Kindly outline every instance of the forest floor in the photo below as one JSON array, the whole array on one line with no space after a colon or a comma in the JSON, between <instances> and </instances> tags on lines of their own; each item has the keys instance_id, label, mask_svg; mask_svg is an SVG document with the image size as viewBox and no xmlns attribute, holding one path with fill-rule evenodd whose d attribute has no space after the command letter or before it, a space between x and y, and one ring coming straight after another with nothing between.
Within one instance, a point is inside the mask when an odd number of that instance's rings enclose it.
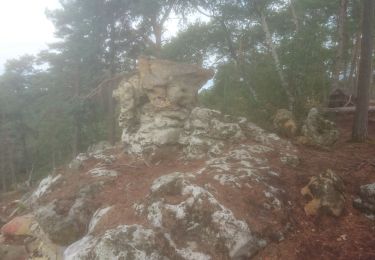
<instances>
[{"instance_id":1,"label":"forest floor","mask_svg":"<svg viewBox=\"0 0 375 260\"><path fill-rule=\"evenodd\" d=\"M253 258L259 260L283 259L287 260L312 259L375 259L375 221L368 218L352 206L352 200L358 196L360 185L369 184L375 181L375 121L369 120L369 136L374 138L365 144L358 144L349 142L353 118L349 116L335 118L341 133L340 140L329 150L323 150L305 146L298 146L301 162L299 166L294 168L285 166L280 169L281 186L287 191L286 198L291 204L288 219L292 227L282 242L273 242ZM133 205L134 201L146 197L149 192L149 188L154 179L170 171L191 172L198 170L204 165L204 161L196 161L188 163L183 162L169 156L159 164L150 167L141 161L136 161L123 154L108 168L121 172L119 178L105 186L106 188L95 197L94 203L101 207L114 205L117 209L106 215L96 231L100 232L121 224L146 224L146 220L134 215ZM338 217L323 215L312 217L307 217L303 209L307 201L299 192L309 181L310 177L324 172L329 168L343 178L346 188L346 204L345 211L342 216ZM87 176L86 171L98 163L94 160L89 160L79 174L64 173L65 181L63 186L57 188L44 199L48 201L58 199L68 210L75 199L74 194L84 185L88 185L95 180ZM245 197L247 194L228 194L222 190L225 195L222 201L229 208L240 218L246 215L244 211L249 209L241 203L232 203L237 200L233 196ZM8 205L21 194L11 193L6 196L0 196L0 218L6 218L14 208ZM111 150L108 154L121 154L121 150ZM215 187L221 189L219 184Z\"/></svg>"},{"instance_id":2,"label":"forest floor","mask_svg":"<svg viewBox=\"0 0 375 260\"><path fill-rule=\"evenodd\" d=\"M338 116L335 120L340 130L340 140L329 150L321 150L299 145L301 164L294 170L283 169L282 178L288 188L289 200L293 202L291 216L293 227L286 239L278 243L274 243L268 246L254 258L258 260L285 259L291 260L296 259L349 259L362 259L360 260L375 259L375 221L368 218L352 206L352 200L359 196L359 186L375 182L375 117L369 121L369 136L374 139L364 144L350 143L353 116ZM322 173L327 169L332 169L335 173L343 178L346 188L346 205L344 214L338 218L329 216L307 217L304 211L306 200L300 193L301 188L307 184L311 176Z\"/></svg>"}]
</instances>

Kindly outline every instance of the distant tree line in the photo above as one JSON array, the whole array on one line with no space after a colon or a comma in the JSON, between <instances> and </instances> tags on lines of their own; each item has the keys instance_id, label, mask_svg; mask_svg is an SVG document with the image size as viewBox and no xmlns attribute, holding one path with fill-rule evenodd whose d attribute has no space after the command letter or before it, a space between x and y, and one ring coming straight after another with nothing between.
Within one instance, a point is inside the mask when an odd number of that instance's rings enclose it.
<instances>
[{"instance_id":1,"label":"distant tree line","mask_svg":"<svg viewBox=\"0 0 375 260\"><path fill-rule=\"evenodd\" d=\"M348 92L355 94L359 74L362 33L364 2L368 0L197 0L60 0L61 8L47 11L47 15L55 26L57 41L36 56L27 55L7 62L3 73L0 77L0 188L4 191L9 190L17 182L36 179L52 171L87 148L89 144L102 140L113 143L120 138L116 122L116 106L112 97L112 91L116 86L115 81L107 81L120 73L134 70L138 55L147 55L215 67L216 73L212 87L201 92L200 99L203 104L230 114L244 116L261 123L279 108L288 108L294 111L297 117L303 117L310 107L324 104L330 91L335 88L341 88ZM165 36L167 24L172 21L179 24L178 34L170 39ZM372 20L369 31L374 28Z\"/></svg>"}]
</instances>

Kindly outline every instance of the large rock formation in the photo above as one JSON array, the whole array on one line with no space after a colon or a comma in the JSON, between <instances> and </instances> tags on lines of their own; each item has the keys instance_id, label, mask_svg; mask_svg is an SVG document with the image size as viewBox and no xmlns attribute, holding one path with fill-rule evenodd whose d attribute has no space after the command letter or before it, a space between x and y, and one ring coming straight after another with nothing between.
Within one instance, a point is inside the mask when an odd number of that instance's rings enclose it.
<instances>
[{"instance_id":1,"label":"large rock formation","mask_svg":"<svg viewBox=\"0 0 375 260\"><path fill-rule=\"evenodd\" d=\"M179 137L185 122L193 107L196 106L198 90L213 76L213 71L200 68L199 66L177 63L171 61L145 58L140 58L138 62L137 73L131 77L122 81L117 90L114 91L114 97L119 101L121 109L119 119L120 126L123 128L122 139L128 152L147 156L153 153L160 147L171 145L174 146L178 144Z\"/></svg>"},{"instance_id":2,"label":"large rock formation","mask_svg":"<svg viewBox=\"0 0 375 260\"><path fill-rule=\"evenodd\" d=\"M288 141L282 139L275 134L269 133L243 118L236 118L205 108L195 107L198 89L212 76L212 72L196 66L143 58L139 61L137 74L123 81L115 92L121 107L120 124L123 128L122 140L129 155L118 149L102 144L91 147L87 153L79 154L72 162L65 173L45 178L34 192L24 199L24 204L30 208L32 219L43 232L30 235L48 246L45 250L31 250L46 258L51 251L56 253L56 259L186 259L247 259L271 242L282 240L290 225L288 217L288 202L285 188L280 178L283 169L290 166L296 166L299 162L297 149ZM167 151L167 159L159 164L148 164L138 158L156 154L163 149ZM170 159L177 153L180 160ZM66 247L65 251L61 254L61 248Z\"/></svg>"}]
</instances>

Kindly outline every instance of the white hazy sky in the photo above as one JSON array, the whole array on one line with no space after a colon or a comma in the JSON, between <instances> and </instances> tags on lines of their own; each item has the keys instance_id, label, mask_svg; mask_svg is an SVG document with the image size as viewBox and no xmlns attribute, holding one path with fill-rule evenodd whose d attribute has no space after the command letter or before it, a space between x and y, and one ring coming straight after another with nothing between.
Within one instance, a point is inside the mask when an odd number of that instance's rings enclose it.
<instances>
[{"instance_id":1,"label":"white hazy sky","mask_svg":"<svg viewBox=\"0 0 375 260\"><path fill-rule=\"evenodd\" d=\"M59 0L0 0L0 74L2 74L5 62L9 59L17 58L25 54L35 54L47 48L47 44L55 41L53 24L48 20L45 14L46 9L54 9L59 8ZM173 15L166 25L167 32L164 36L168 38L173 35L175 35L178 29L178 20ZM196 17L192 17L192 22L198 18Z\"/></svg>"},{"instance_id":2,"label":"white hazy sky","mask_svg":"<svg viewBox=\"0 0 375 260\"><path fill-rule=\"evenodd\" d=\"M45 9L54 9L59 7L58 0L0 0L0 73L2 73L4 64L7 59L16 58L25 54L35 54L42 50L47 48L47 43L54 42L54 28L51 22L45 17Z\"/></svg>"}]
</instances>

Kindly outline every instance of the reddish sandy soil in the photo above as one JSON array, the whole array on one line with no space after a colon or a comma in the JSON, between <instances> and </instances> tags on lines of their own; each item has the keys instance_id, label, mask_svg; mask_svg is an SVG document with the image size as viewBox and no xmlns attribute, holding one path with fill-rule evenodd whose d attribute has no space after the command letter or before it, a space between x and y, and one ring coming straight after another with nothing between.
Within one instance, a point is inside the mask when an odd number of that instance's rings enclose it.
<instances>
[{"instance_id":1,"label":"reddish sandy soil","mask_svg":"<svg viewBox=\"0 0 375 260\"><path fill-rule=\"evenodd\" d=\"M285 168L282 175L282 180L288 187L289 200L293 202L291 217L294 225L284 241L272 244L267 247L254 258L258 260L285 259L291 260L296 259L352 259L375 259L375 221L368 219L352 206L352 201L358 194L360 185L371 183L375 182L375 121L369 120L369 136L373 138L366 144L357 144L349 142L351 133L352 117L348 116L335 118L341 131L340 141L330 151L325 151L302 146L298 147L300 151L301 163L295 170ZM303 207L306 201L300 194L300 190L309 180L311 176L324 172L328 167L343 178L346 186L346 206L345 213L339 218L323 215L316 217L307 217L304 212Z\"/></svg>"},{"instance_id":2,"label":"reddish sandy soil","mask_svg":"<svg viewBox=\"0 0 375 260\"><path fill-rule=\"evenodd\" d=\"M212 183L213 188L218 191L219 200L226 206L231 209L238 218L246 220L253 227L255 232L263 233L267 232L267 225L284 226L286 221L291 223L291 228L282 242L273 242L255 256L257 260L288 259L375 259L375 221L368 219L360 212L352 207L352 199L358 196L359 186L365 184L375 182L375 121L370 121L369 133L374 141L364 144L357 144L349 142L352 122L352 118L347 116L335 118L341 130L341 136L339 142L330 150L321 150L311 147L299 146L301 164L294 169L287 166L278 166L278 170L281 174L280 183L275 183L287 190L285 201L290 201L292 206L287 216L277 216L283 223L271 223L272 219L259 213L254 215L248 212L256 212L256 205L250 205L249 198L256 198L256 191L251 190L228 193L225 187ZM115 205L115 210L110 211L98 225L95 232L100 233L109 228L124 224L132 224L136 223L147 225L146 220L134 215L132 205L141 198L147 198L152 181L161 175L179 171L184 172L195 171L203 167L204 161L195 161L188 164L178 160L178 155L174 158L166 158L159 164L148 167L142 162L133 160L122 154L118 160L106 168L116 170L120 173L119 177L109 182L102 191L93 198L93 202L98 207ZM346 208L344 214L339 218L323 215L316 217L306 217L303 208L307 200L300 195L301 188L307 184L311 176L317 175L329 168L344 179L346 187ZM60 202L62 213L67 212L74 201L77 191L92 182L97 182L84 173L98 163L94 160L87 161L83 170L79 173L68 173L64 174L67 181L54 188L53 192L44 198L47 202L57 198ZM18 194L14 193L7 196L0 196L0 216L4 218L11 213L12 206L4 207L16 198ZM201 177L196 179L201 185L205 185L205 179ZM262 218L262 224L258 226L257 215ZM273 159L271 154L269 160L273 165ZM119 154L116 150L110 153Z\"/></svg>"}]
</instances>

